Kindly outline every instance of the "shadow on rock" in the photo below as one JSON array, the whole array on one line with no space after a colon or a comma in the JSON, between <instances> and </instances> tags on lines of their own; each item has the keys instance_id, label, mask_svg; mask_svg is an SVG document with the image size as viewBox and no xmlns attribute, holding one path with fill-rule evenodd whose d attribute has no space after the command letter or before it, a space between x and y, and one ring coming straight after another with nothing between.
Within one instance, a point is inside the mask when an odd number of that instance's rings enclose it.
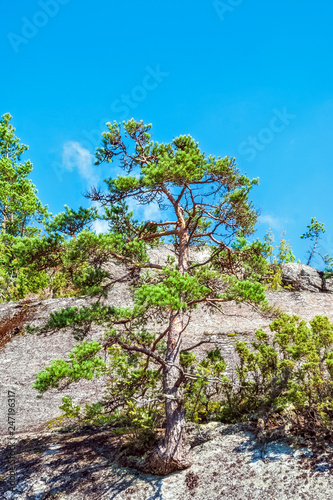
<instances>
[{"instance_id":1,"label":"shadow on rock","mask_svg":"<svg viewBox=\"0 0 333 500\"><path fill-rule=\"evenodd\" d=\"M159 477L153 477L149 478L135 470L121 467L116 464L115 459L124 440L123 436L115 436L109 431L90 431L83 433L82 431L75 433L56 433L38 436L34 435L16 440L16 444L13 449L7 442L0 452L0 473L2 480L0 484L0 498L36 499L67 498L78 498L76 494L93 500L99 498L115 498L120 492L126 490L128 494L133 489L137 491L133 484L142 478L143 482L149 480L149 484L153 492L151 499L159 498ZM16 487L10 494L9 471L10 466L9 460L11 452L15 457Z\"/></svg>"}]
</instances>

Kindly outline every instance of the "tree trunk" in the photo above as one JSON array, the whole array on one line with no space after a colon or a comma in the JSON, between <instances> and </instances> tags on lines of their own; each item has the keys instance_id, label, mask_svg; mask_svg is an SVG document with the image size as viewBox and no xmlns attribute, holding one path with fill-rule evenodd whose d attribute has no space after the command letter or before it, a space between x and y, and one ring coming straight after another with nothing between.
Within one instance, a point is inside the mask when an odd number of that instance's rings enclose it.
<instances>
[{"instance_id":1,"label":"tree trunk","mask_svg":"<svg viewBox=\"0 0 333 500\"><path fill-rule=\"evenodd\" d=\"M186 469L192 465L189 455L189 448L186 443L185 432L185 424L186 426L183 389L183 376L180 365L180 356L182 340L182 332L184 325L184 313L182 309L181 311L171 311L169 324L170 326L167 343L166 361L168 368L164 370L163 383L163 391L165 398L166 427L164 443L155 450L149 458L149 468L151 472L160 475L166 475L178 470ZM182 275L187 271L189 258L188 251L188 238L186 233L180 241L179 254L179 270Z\"/></svg>"},{"instance_id":2,"label":"tree trunk","mask_svg":"<svg viewBox=\"0 0 333 500\"><path fill-rule=\"evenodd\" d=\"M2 211L3 215L2 228L2 232L3 234L6 233L8 218L7 212L7 208L8 207L4 206L4 210Z\"/></svg>"},{"instance_id":3,"label":"tree trunk","mask_svg":"<svg viewBox=\"0 0 333 500\"><path fill-rule=\"evenodd\" d=\"M315 243L308 260L307 265L309 266L314 253L315 253L316 247L317 247L318 239L318 235L317 233Z\"/></svg>"}]
</instances>

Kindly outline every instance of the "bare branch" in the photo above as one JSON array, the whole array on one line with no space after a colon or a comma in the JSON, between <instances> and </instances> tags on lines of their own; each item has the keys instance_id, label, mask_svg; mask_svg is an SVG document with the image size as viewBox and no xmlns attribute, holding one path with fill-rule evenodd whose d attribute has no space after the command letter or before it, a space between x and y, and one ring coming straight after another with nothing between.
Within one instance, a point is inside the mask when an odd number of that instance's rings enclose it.
<instances>
[{"instance_id":1,"label":"bare branch","mask_svg":"<svg viewBox=\"0 0 333 500\"><path fill-rule=\"evenodd\" d=\"M163 183L161 187L161 188L173 206L177 216L179 225L181 228L185 228L185 223L183 215L182 210L179 205L178 200L177 202ZM178 233L179 232L175 233L178 234Z\"/></svg>"},{"instance_id":2,"label":"bare branch","mask_svg":"<svg viewBox=\"0 0 333 500\"><path fill-rule=\"evenodd\" d=\"M160 238L160 237L174 234L178 235L178 231L176 230L172 230L168 231L154 233L151 233L145 236L142 236L140 239L144 241L147 241L151 239Z\"/></svg>"},{"instance_id":3,"label":"bare branch","mask_svg":"<svg viewBox=\"0 0 333 500\"><path fill-rule=\"evenodd\" d=\"M217 248L216 251L212 252L212 254L210 258L206 261L202 263L198 263L188 268L191 270L197 267L205 265L212 261L224 248L229 249L229 247L223 243L221 244L221 248Z\"/></svg>"},{"instance_id":4,"label":"bare branch","mask_svg":"<svg viewBox=\"0 0 333 500\"><path fill-rule=\"evenodd\" d=\"M178 205L186 189L187 188L188 188L187 184L185 184L183 188L176 201L176 202Z\"/></svg>"},{"instance_id":5,"label":"bare branch","mask_svg":"<svg viewBox=\"0 0 333 500\"><path fill-rule=\"evenodd\" d=\"M185 352L190 351L203 344L208 343L213 343L215 342L210 339L208 340L203 340L192 346L188 348L182 350L182 352Z\"/></svg>"},{"instance_id":6,"label":"bare branch","mask_svg":"<svg viewBox=\"0 0 333 500\"><path fill-rule=\"evenodd\" d=\"M161 365L166 369L167 365L165 361L158 355L150 350L143 347L141 347L125 344L119 341L116 342L124 349L131 352L139 352L144 354L154 359Z\"/></svg>"},{"instance_id":7,"label":"bare branch","mask_svg":"<svg viewBox=\"0 0 333 500\"><path fill-rule=\"evenodd\" d=\"M163 337L167 334L170 329L170 326L168 326L165 331L160 334L159 336L154 342L151 348L152 351L155 351L157 345L159 341L163 339Z\"/></svg>"}]
</instances>

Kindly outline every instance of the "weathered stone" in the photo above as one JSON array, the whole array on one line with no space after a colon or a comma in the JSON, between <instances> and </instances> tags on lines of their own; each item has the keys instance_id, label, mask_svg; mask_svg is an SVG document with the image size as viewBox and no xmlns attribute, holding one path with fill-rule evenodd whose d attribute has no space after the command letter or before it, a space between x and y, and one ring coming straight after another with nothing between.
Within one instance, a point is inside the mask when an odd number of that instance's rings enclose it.
<instances>
[{"instance_id":1,"label":"weathered stone","mask_svg":"<svg viewBox=\"0 0 333 500\"><path fill-rule=\"evenodd\" d=\"M90 381L82 380L62 392L55 389L47 392L42 399L36 399L37 392L31 387L38 372L54 359L64 358L77 342L68 328L48 335L29 334L19 331L0 351L0 376L1 384L0 409L0 476L4 478L9 437L7 424L8 408L7 390L15 391L15 411L16 439L24 432L30 432L25 437L35 450L27 450L26 457L18 455L18 484L13 493L8 490L7 480L0 483L0 498L60 498L77 499L86 498L147 500L151 498L170 500L197 498L206 500L218 498L239 499L294 499L329 500L332 495L332 474L328 474L327 465L319 465L314 474L303 469L304 456L310 456L310 450L294 448L284 441L271 442L265 447L252 435L242 432L233 432L231 427L211 423L194 430L189 437L194 464L190 471L185 471L163 478L146 476L114 464L111 456L99 453L100 446L111 436L106 432L101 437L101 443L93 452L87 444L88 438L79 438L74 448L70 448L54 433L45 433L45 422L60 415L61 398L66 394L71 396L75 404L98 401L103 393L105 378ZM203 345L194 351L198 358L215 345L219 346L228 364L228 375L233 372L237 359L234 349L235 340L254 340L254 332L261 327L271 334L269 328L270 318L262 317L247 305L230 302L222 305L223 314L213 314L203 307L193 312L192 321L184 334L184 348L189 347L212 335L213 345ZM320 273L309 266L291 263L282 265L284 283L293 285L298 292L267 292L268 302L289 314L296 314L308 321L318 314L326 316L333 322L333 295L326 293L311 293L324 291ZM32 311L31 326L41 326L52 312L67 306L80 306L90 304L88 299L63 298L38 301ZM109 294L108 303L117 306L131 306L133 302L126 282L118 283ZM168 255L174 254L171 244L149 251L152 262L165 265ZM8 315L13 316L25 305L16 302L0 304L0 320ZM95 326L85 335L87 340L97 339L104 333L102 328ZM191 259L203 262L210 256L206 249L198 252L191 251ZM112 261L109 268L116 277L127 268ZM333 278L326 280L326 291L333 292ZM17 447L17 454L24 452L24 445ZM80 449L82 456L76 456Z\"/></svg>"},{"instance_id":2,"label":"weathered stone","mask_svg":"<svg viewBox=\"0 0 333 500\"><path fill-rule=\"evenodd\" d=\"M333 479L331 462L325 458L325 453L315 452L308 447L306 442L301 443L297 439L289 438L264 443L240 425L211 424L199 426L191 438L195 444L191 452L193 463L192 468L164 477L147 475L125 467L119 467L114 461L118 438L108 431L76 435L56 434L50 435L30 434L27 440L18 434L16 456L19 470L15 492L9 492L8 477L0 482L0 498L27 500L32 499L58 499L79 500L83 499L150 500L154 499L167 500L214 500L218 499L237 500L290 500L330 500L332 496ZM0 476L6 475L7 442L0 436ZM61 444L60 453L56 455L47 452L56 442ZM333 447L328 447L327 452L331 451Z\"/></svg>"},{"instance_id":3,"label":"weathered stone","mask_svg":"<svg viewBox=\"0 0 333 500\"><path fill-rule=\"evenodd\" d=\"M331 293L333 293L333 277L329 278L327 278L323 280L323 285L324 291Z\"/></svg>"},{"instance_id":4,"label":"weathered stone","mask_svg":"<svg viewBox=\"0 0 333 500\"><path fill-rule=\"evenodd\" d=\"M76 343L83 337L87 340L99 339L105 331L99 326L93 326L89 332L76 331L74 336L71 330L67 329L47 334L28 334L21 330L14 336L9 336L9 342L0 349L0 377L2 389L0 396L0 434L7 434L7 390L16 391L16 425L20 432L38 428L44 423L61 415L62 397L68 393L76 404L83 405L87 402L96 402L101 398L105 385L105 379L83 380L69 386L64 392L53 389L47 392L42 399L37 399L38 392L32 387L38 373L54 359L65 359ZM212 344L204 344L194 350L199 359L203 358L205 351L219 346L228 364L227 375L234 374L234 366L238 359L234 349L235 340L251 341L255 339L254 334L257 329L263 328L270 334L269 325L272 319L260 315L247 305L228 302L221 305L223 312L214 314L203 306L193 311L191 321L184 333L183 348L188 348L203 340L212 339ZM321 293L280 291L265 293L271 305L280 307L283 312L300 316L308 321L317 315L327 316L333 322L333 294ZM64 307L89 305L90 299L84 298L61 298L46 300L24 305L18 302L0 303L0 321L8 315L13 316L24 307L30 307L34 316L29 320L30 326L41 326L46 322L51 312L57 311ZM318 272L310 267L297 264L283 264L284 274L293 283L300 282L300 286L305 286L307 282L310 290L319 292L320 278ZM116 283L106 302L117 307L132 307L133 301L127 281ZM149 251L152 262L165 265L168 255L173 255L173 245L166 245ZM190 254L191 260L205 262L209 256L208 248L198 251L192 249ZM115 276L121 275L127 268L115 262L110 262L110 269ZM152 325L148 327L157 332L165 328L165 325Z\"/></svg>"},{"instance_id":5,"label":"weathered stone","mask_svg":"<svg viewBox=\"0 0 333 500\"><path fill-rule=\"evenodd\" d=\"M295 291L323 292L323 285L321 276L319 271L309 266L301 264L295 263L281 263L282 275L282 281L285 286L291 285Z\"/></svg>"},{"instance_id":6,"label":"weathered stone","mask_svg":"<svg viewBox=\"0 0 333 500\"><path fill-rule=\"evenodd\" d=\"M37 373L54 359L67 359L67 355L77 342L70 329L65 329L44 335L21 333L14 336L0 351L0 377L2 389L0 396L0 434L8 433L6 413L8 408L7 399L7 390L14 390L16 394L16 427L20 433L39 428L44 423L61 415L59 407L62 403L62 397L67 394L71 396L74 402L84 406L85 402L97 402L104 391L105 379L82 380L69 386L65 392L54 389L47 391L42 399L35 399L38 394L32 386L36 378ZM271 334L268 326L273 319L263 317L245 304L238 305L234 301L222 304L223 314L213 314L202 306L192 312L192 320L184 333L184 348L190 347L205 339L212 338L213 344L204 344L194 351L198 358L202 358L206 350L219 346L228 364L227 375L232 375L237 358L234 348L235 340L255 341L254 332L261 327ZM271 305L280 307L285 313L298 315L308 321L318 314L326 316L333 322L333 295L326 293L296 292L280 291L282 292L267 292L266 296ZM83 306L90 302L84 299L62 298L38 302L30 326L41 326L52 312L67 306ZM109 295L108 303L117 306L131 306L132 302L126 283L118 283ZM0 319L8 313L13 314L21 306L17 303L0 303ZM85 337L86 340L100 339L104 330L99 326L93 326ZM164 325L157 325L155 331L163 330Z\"/></svg>"}]
</instances>

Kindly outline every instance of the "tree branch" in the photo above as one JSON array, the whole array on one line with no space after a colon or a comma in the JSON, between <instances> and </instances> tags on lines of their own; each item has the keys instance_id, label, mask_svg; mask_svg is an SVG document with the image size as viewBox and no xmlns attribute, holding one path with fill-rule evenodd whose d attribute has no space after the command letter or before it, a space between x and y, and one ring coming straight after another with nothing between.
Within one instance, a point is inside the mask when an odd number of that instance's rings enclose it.
<instances>
[{"instance_id":1,"label":"tree branch","mask_svg":"<svg viewBox=\"0 0 333 500\"><path fill-rule=\"evenodd\" d=\"M167 364L166 363L161 357L150 350L145 348L136 346L125 344L119 341L117 341L120 347L121 347L126 350L131 352L133 351L142 353L154 359L165 369L167 368Z\"/></svg>"},{"instance_id":2,"label":"tree branch","mask_svg":"<svg viewBox=\"0 0 333 500\"><path fill-rule=\"evenodd\" d=\"M197 347L198 347L203 344L208 343L212 343L214 342L210 339L208 340L203 340L192 346L188 348L182 350L181 352L186 352L192 350Z\"/></svg>"}]
</instances>

